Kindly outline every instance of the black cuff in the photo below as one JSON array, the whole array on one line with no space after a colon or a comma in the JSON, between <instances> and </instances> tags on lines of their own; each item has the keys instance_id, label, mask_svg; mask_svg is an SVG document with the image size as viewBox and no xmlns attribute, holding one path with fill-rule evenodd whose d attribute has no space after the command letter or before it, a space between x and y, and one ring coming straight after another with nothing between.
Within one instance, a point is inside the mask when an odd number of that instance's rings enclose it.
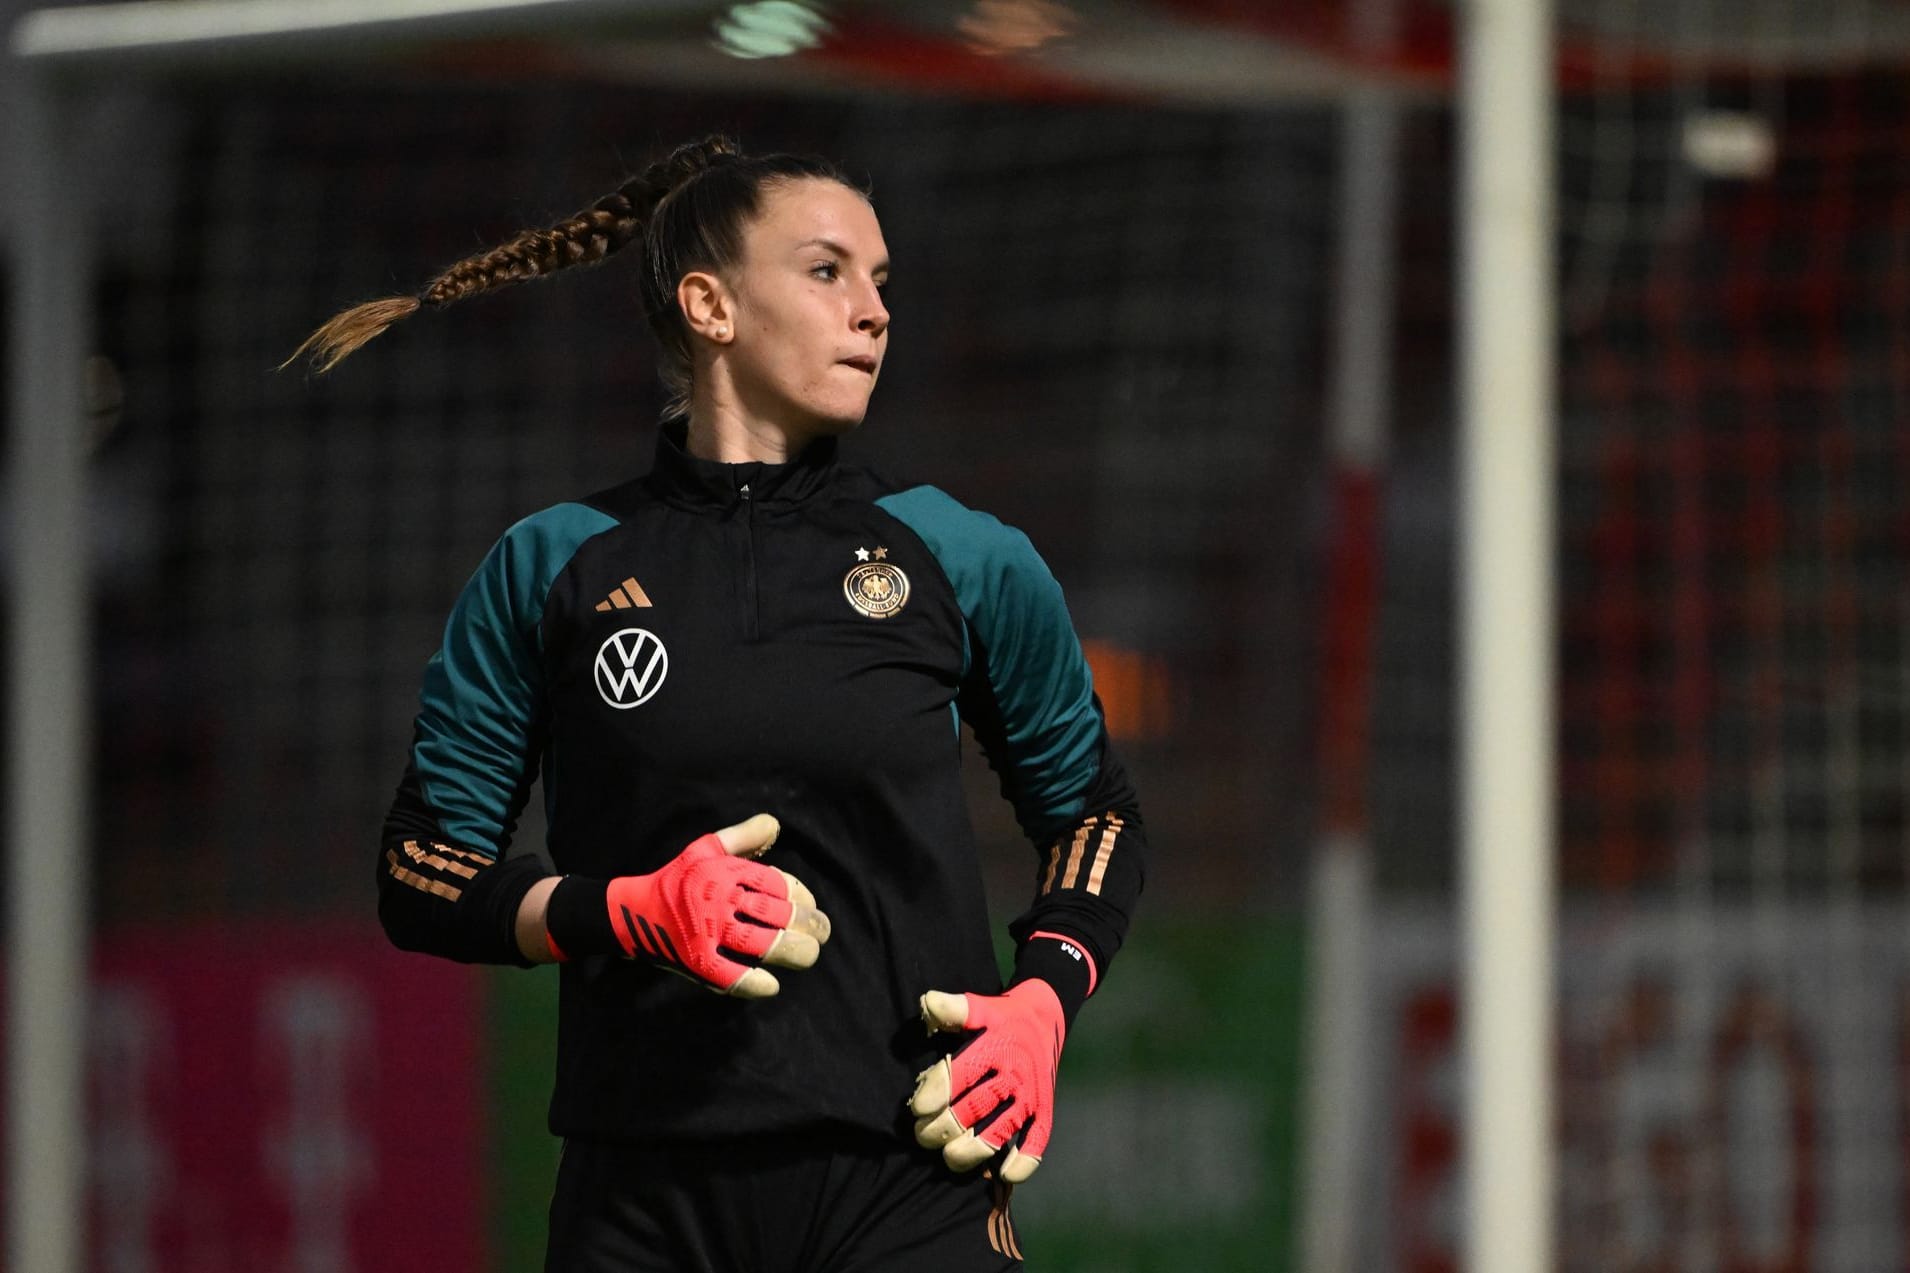
<instances>
[{"instance_id":1,"label":"black cuff","mask_svg":"<svg viewBox=\"0 0 1910 1273\"><path fill-rule=\"evenodd\" d=\"M1044 933L1023 943L1018 954L1010 986L1035 978L1048 982L1060 1003L1067 1026L1071 1029L1075 1015L1093 988L1093 972L1083 946L1070 938Z\"/></svg>"},{"instance_id":2,"label":"black cuff","mask_svg":"<svg viewBox=\"0 0 1910 1273\"><path fill-rule=\"evenodd\" d=\"M563 959L570 960L593 955L625 955L625 950L617 938L609 917L606 881L566 875L555 887L547 901L546 926L550 942Z\"/></svg>"},{"instance_id":3,"label":"black cuff","mask_svg":"<svg viewBox=\"0 0 1910 1273\"><path fill-rule=\"evenodd\" d=\"M524 899L536 883L552 874L547 865L533 853L504 860L479 871L465 888L456 908L475 944L471 949L476 961L531 967L533 962L525 957L516 940L516 917Z\"/></svg>"}]
</instances>

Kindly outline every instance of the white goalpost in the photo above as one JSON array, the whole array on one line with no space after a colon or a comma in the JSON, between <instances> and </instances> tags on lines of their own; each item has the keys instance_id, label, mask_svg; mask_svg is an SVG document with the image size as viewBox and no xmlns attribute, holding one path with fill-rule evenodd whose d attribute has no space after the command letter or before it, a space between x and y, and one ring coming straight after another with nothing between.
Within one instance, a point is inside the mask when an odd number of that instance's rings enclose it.
<instances>
[{"instance_id":1,"label":"white goalpost","mask_svg":"<svg viewBox=\"0 0 1910 1273\"><path fill-rule=\"evenodd\" d=\"M86 986L88 844L86 810L90 676L81 363L88 338L85 236L74 229L73 159L61 142L70 122L71 99L49 76L16 64L9 104L20 176L16 186L17 252L12 287L10 543L9 758L7 1197L9 1268L62 1272L81 1268L80 1230L84 1155L82 1120Z\"/></svg>"},{"instance_id":2,"label":"white goalpost","mask_svg":"<svg viewBox=\"0 0 1910 1273\"><path fill-rule=\"evenodd\" d=\"M1338 641L1354 692L1320 709L1335 721L1322 735L1363 737L1361 718L1372 711L1371 669L1378 637L1371 622L1353 632L1335 616L1375 606L1381 529L1377 524L1389 442L1399 147L1402 107L1395 90L1373 85L1356 91L1340 110L1340 170L1329 432L1337 499L1335 535L1346 562L1328 581L1326 645ZM1352 791L1350 799L1322 798L1329 807L1312 858L1307 918L1304 1130L1298 1259L1302 1273L1355 1273L1360 1267L1365 1155L1375 1130L1366 1116L1374 1061L1372 982L1368 968L1374 904L1373 848L1363 792L1369 769L1365 755L1335 755L1327 743L1328 762L1348 771L1327 776L1326 791ZM1377 58L1392 51L1398 28L1397 0L1367 0L1353 9L1360 49Z\"/></svg>"},{"instance_id":3,"label":"white goalpost","mask_svg":"<svg viewBox=\"0 0 1910 1273\"><path fill-rule=\"evenodd\" d=\"M1457 220L1464 235L1457 279L1461 341L1459 546L1460 815L1465 1209L1461 1247L1473 1273L1535 1273L1553 1266L1554 1161L1551 1060L1555 1013L1552 650L1553 493L1552 52L1549 0L1475 0L1466 10L1458 95L1462 158ZM1370 847L1363 827L1328 827L1315 854L1309 916L1305 1202L1298 1256L1304 1273L1353 1273L1369 1255L1356 1240L1369 1181L1360 1175L1362 1153L1380 1132L1362 1121L1375 1046L1366 963L1373 934ZM1345 108L1331 454L1344 480L1383 481L1389 333L1380 318L1391 306L1392 166L1396 161L1396 107L1381 90L1367 90ZM1385 0L1355 7L1364 49L1384 49L1392 38L1393 14Z\"/></svg>"},{"instance_id":4,"label":"white goalpost","mask_svg":"<svg viewBox=\"0 0 1910 1273\"><path fill-rule=\"evenodd\" d=\"M1464 1246L1472 1273L1539 1273L1553 1265L1554 1178L1552 1053L1555 973L1553 454L1555 386L1552 190L1553 49L1549 0L1471 0L1460 52L1460 463L1460 837L1466 1218Z\"/></svg>"}]
</instances>

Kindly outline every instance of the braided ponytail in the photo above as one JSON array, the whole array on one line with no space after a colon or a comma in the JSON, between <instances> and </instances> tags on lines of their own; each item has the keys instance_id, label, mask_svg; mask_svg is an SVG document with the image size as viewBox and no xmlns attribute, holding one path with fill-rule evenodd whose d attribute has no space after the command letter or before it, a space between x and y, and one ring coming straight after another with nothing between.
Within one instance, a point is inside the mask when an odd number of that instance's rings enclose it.
<instances>
[{"instance_id":1,"label":"braided ponytail","mask_svg":"<svg viewBox=\"0 0 1910 1273\"><path fill-rule=\"evenodd\" d=\"M682 145L582 211L550 228L526 231L499 246L456 263L428 283L418 294L370 301L341 312L312 333L280 368L308 354L315 373L324 373L390 326L424 308L437 308L517 282L538 278L572 266L594 264L641 239L645 260L637 283L644 313L661 350L659 373L670 395L662 413L666 420L688 417L694 360L690 329L675 295L681 278L692 270L722 271L741 261L744 231L760 211L764 190L773 183L820 178L868 195L828 159L787 154L747 157L732 138L714 135Z\"/></svg>"},{"instance_id":2,"label":"braided ponytail","mask_svg":"<svg viewBox=\"0 0 1910 1273\"><path fill-rule=\"evenodd\" d=\"M451 265L413 296L395 296L369 301L343 311L319 327L280 366L280 370L308 354L313 371L323 374L396 322L424 308L438 308L518 282L542 277L568 267L598 263L643 236L646 225L664 198L720 163L741 161L740 147L728 137L714 135L681 146L584 210L548 228L527 230L502 244Z\"/></svg>"}]
</instances>

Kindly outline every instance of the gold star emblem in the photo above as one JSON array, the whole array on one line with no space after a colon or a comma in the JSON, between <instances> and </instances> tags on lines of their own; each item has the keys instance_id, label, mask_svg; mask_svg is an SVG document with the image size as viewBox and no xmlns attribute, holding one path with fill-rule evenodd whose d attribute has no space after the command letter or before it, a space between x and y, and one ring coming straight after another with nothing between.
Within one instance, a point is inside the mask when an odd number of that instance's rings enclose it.
<instances>
[{"instance_id":1,"label":"gold star emblem","mask_svg":"<svg viewBox=\"0 0 1910 1273\"><path fill-rule=\"evenodd\" d=\"M866 548L858 547L855 551L856 559L861 562L866 562L870 560L870 553Z\"/></svg>"},{"instance_id":2,"label":"gold star emblem","mask_svg":"<svg viewBox=\"0 0 1910 1273\"><path fill-rule=\"evenodd\" d=\"M873 554L875 560L885 560L887 555L887 551L886 547L878 547Z\"/></svg>"}]
</instances>

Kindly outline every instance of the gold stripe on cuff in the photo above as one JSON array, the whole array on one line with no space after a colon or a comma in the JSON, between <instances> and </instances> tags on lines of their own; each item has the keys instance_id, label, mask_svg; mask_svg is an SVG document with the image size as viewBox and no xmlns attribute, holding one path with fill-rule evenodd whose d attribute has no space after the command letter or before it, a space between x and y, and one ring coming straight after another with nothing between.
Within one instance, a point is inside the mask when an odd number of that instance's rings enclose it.
<instances>
[{"instance_id":1,"label":"gold stripe on cuff","mask_svg":"<svg viewBox=\"0 0 1910 1273\"><path fill-rule=\"evenodd\" d=\"M1086 892L1095 895L1100 895L1106 869L1120 831L1125 824L1119 817L1110 812L1106 817L1106 822L1086 885Z\"/></svg>"},{"instance_id":2,"label":"gold stripe on cuff","mask_svg":"<svg viewBox=\"0 0 1910 1273\"><path fill-rule=\"evenodd\" d=\"M432 880L409 870L402 866L395 850L387 849L387 856L392 876L399 881L425 892L456 902L461 896L461 889L441 881Z\"/></svg>"}]
</instances>

